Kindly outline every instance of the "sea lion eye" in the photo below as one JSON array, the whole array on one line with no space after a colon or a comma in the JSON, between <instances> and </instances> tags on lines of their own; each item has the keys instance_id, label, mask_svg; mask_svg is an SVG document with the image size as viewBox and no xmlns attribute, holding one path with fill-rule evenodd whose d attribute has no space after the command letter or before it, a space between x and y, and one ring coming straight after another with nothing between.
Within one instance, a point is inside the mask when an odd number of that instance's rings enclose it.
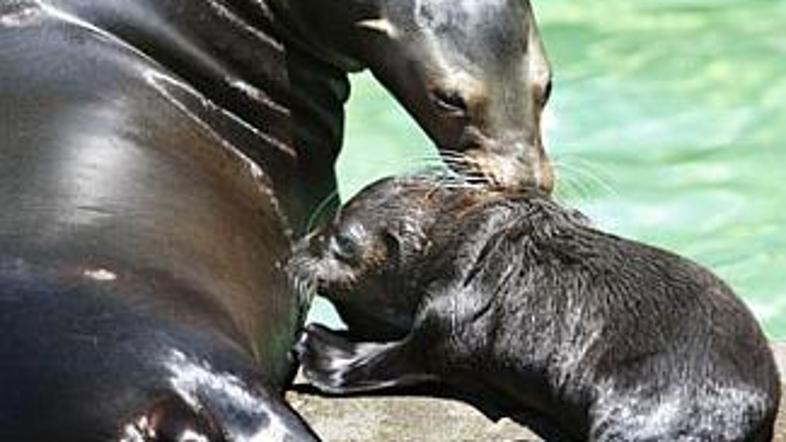
<instances>
[{"instance_id":1,"label":"sea lion eye","mask_svg":"<svg viewBox=\"0 0 786 442\"><path fill-rule=\"evenodd\" d=\"M342 233L338 233L333 238L331 248L334 255L340 260L350 264L354 264L358 262L360 255L360 248L357 242L349 235Z\"/></svg>"},{"instance_id":2,"label":"sea lion eye","mask_svg":"<svg viewBox=\"0 0 786 442\"><path fill-rule=\"evenodd\" d=\"M459 91L453 90L434 89L431 93L435 106L441 111L449 113L465 113L467 110L467 106L466 102Z\"/></svg>"}]
</instances>

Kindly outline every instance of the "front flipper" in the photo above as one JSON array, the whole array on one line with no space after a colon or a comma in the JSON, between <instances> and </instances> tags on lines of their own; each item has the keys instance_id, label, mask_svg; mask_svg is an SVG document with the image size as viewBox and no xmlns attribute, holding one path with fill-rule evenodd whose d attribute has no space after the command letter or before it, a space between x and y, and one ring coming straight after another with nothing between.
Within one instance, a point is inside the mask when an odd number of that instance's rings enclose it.
<instances>
[{"instance_id":1,"label":"front flipper","mask_svg":"<svg viewBox=\"0 0 786 442\"><path fill-rule=\"evenodd\" d=\"M315 324L309 324L295 349L302 366L304 376L317 388L323 392L331 394L349 394L370 392L436 380L436 376L426 374L420 362L420 355L414 347L409 336L400 341L386 343L354 342L326 327Z\"/></svg>"}]
</instances>

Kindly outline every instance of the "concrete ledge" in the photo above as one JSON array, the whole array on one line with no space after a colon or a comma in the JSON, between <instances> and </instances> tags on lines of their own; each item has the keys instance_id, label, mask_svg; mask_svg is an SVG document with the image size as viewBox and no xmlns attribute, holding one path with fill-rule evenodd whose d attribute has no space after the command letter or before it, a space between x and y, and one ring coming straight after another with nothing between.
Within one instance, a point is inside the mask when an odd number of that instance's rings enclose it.
<instances>
[{"instance_id":1,"label":"concrete ledge","mask_svg":"<svg viewBox=\"0 0 786 442\"><path fill-rule=\"evenodd\" d=\"M291 392L286 397L326 442L437 442L462 441L540 441L537 437L522 427L508 420L494 423L468 405L455 401L416 397L366 398L327 398ZM774 442L786 442L786 407L782 404L779 414L778 426ZM782 375L786 374L786 342L773 345Z\"/></svg>"}]
</instances>

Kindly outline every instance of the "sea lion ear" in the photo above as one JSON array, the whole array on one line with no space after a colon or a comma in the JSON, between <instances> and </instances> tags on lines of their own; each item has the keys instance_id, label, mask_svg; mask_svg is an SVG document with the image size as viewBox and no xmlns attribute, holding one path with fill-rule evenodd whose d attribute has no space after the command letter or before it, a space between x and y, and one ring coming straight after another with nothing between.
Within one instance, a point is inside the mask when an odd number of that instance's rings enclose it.
<instances>
[{"instance_id":1,"label":"sea lion ear","mask_svg":"<svg viewBox=\"0 0 786 442\"><path fill-rule=\"evenodd\" d=\"M393 257L400 256L401 251L400 246L401 248L400 239L396 235L388 231L383 233L383 242L385 246L387 255L388 258Z\"/></svg>"},{"instance_id":2,"label":"sea lion ear","mask_svg":"<svg viewBox=\"0 0 786 442\"><path fill-rule=\"evenodd\" d=\"M153 403L129 423L122 428L121 442L141 441L148 442L179 441L196 441L205 440L221 442L226 440L210 417L196 411L179 396L172 394Z\"/></svg>"}]
</instances>

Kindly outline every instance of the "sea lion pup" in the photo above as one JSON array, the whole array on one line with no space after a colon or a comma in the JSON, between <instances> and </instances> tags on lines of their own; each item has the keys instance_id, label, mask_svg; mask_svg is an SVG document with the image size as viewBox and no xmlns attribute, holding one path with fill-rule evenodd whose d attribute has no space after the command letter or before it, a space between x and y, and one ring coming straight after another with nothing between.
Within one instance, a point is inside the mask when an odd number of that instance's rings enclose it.
<instances>
[{"instance_id":1,"label":"sea lion pup","mask_svg":"<svg viewBox=\"0 0 786 442\"><path fill-rule=\"evenodd\" d=\"M445 185L430 177L387 179L368 188L342 208L331 223L302 241L288 269L301 288L310 286L333 301L349 327L346 335L315 325L308 327L297 348L306 378L321 391L332 394L356 394L435 381L498 408L517 421L531 425L546 440L597 441L770 441L779 400L779 380L773 356L755 318L725 283L701 266L671 253L595 230L580 216L539 195Z\"/></svg>"}]
</instances>

